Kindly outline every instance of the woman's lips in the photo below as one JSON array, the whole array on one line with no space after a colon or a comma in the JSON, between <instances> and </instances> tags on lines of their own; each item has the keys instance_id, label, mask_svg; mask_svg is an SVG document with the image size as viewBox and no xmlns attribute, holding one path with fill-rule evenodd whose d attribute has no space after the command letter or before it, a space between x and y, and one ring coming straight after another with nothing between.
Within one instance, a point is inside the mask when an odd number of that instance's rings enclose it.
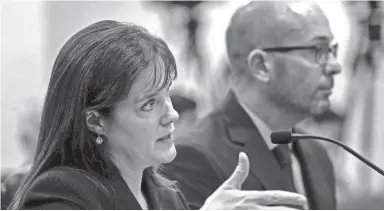
<instances>
[{"instance_id":1,"label":"woman's lips","mask_svg":"<svg viewBox=\"0 0 384 211\"><path fill-rule=\"evenodd\" d=\"M174 134L171 133L167 134L168 135L162 137L157 140L158 141L159 141L173 142L173 135Z\"/></svg>"}]
</instances>

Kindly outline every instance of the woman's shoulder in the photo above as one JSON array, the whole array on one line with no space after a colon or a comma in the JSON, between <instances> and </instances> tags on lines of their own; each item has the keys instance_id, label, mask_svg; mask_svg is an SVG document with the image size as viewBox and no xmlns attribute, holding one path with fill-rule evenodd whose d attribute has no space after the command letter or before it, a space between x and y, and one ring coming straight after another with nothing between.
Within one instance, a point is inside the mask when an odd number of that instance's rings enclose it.
<instances>
[{"instance_id":1,"label":"woman's shoulder","mask_svg":"<svg viewBox=\"0 0 384 211\"><path fill-rule=\"evenodd\" d=\"M68 177L69 176L73 176L78 178L75 179L83 179L80 173L82 170L73 167L67 166L57 166L55 167L54 167L42 172L37 178L35 181L43 180L47 179L49 180L53 178L57 179L59 178L67 180L72 178Z\"/></svg>"},{"instance_id":2,"label":"woman's shoulder","mask_svg":"<svg viewBox=\"0 0 384 211\"><path fill-rule=\"evenodd\" d=\"M105 205L106 197L97 185L100 182L93 178L89 177L85 171L66 166L58 166L60 167L55 167L43 172L36 178L27 192L26 199L24 205L29 208L38 209L42 207L53 209L65 207L75 209L103 209Z\"/></svg>"},{"instance_id":3,"label":"woman's shoulder","mask_svg":"<svg viewBox=\"0 0 384 211\"><path fill-rule=\"evenodd\" d=\"M81 189L87 187L86 191L92 190L94 185L86 176L85 171L75 168L67 166L57 166L59 167L54 167L41 173L35 180L32 184L31 188L39 188L48 189L46 188L52 189L53 187L58 188L72 189L74 190Z\"/></svg>"}]
</instances>

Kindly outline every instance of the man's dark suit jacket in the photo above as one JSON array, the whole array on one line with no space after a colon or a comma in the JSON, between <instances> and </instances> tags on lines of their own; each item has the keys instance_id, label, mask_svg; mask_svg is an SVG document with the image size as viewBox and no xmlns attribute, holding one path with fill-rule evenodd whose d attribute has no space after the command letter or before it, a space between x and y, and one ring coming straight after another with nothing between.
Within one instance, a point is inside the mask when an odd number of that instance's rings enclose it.
<instances>
[{"instance_id":1,"label":"man's dark suit jacket","mask_svg":"<svg viewBox=\"0 0 384 211\"><path fill-rule=\"evenodd\" d=\"M41 174L34 182L27 194L26 199L22 209L61 209L85 209L100 210L98 209L138 210L142 209L138 202L121 176L115 171L112 175L107 178L99 178L99 180L90 180L88 175L80 170L65 166L55 167ZM183 195L178 191L167 190L159 188L151 182L144 179L143 185L143 189L149 202L149 209L188 209L188 206ZM104 193L93 181L99 181L108 189L109 194Z\"/></svg>"},{"instance_id":2,"label":"man's dark suit jacket","mask_svg":"<svg viewBox=\"0 0 384 211\"><path fill-rule=\"evenodd\" d=\"M208 196L214 192L233 172L238 162L238 154L242 151L248 155L250 162L250 172L248 177L241 187L246 190L278 190L293 191L284 172L271 152L250 118L239 104L233 92L230 92L221 108L213 112L196 125L190 132L177 140L177 158L169 164L165 165L164 174L177 181L189 204L191 209L197 209L201 207ZM335 181L332 164L324 148L314 141L298 142L295 146L302 171L310 209L336 209L335 188Z\"/></svg>"}]
</instances>

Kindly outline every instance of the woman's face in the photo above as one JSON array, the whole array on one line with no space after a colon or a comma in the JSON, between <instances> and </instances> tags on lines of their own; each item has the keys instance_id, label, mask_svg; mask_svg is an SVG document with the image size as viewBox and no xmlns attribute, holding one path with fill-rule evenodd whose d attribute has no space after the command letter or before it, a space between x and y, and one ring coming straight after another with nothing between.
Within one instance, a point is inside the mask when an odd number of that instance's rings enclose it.
<instances>
[{"instance_id":1,"label":"woman's face","mask_svg":"<svg viewBox=\"0 0 384 211\"><path fill-rule=\"evenodd\" d=\"M115 159L119 159L119 162L128 162L136 168L144 168L172 161L176 155L176 150L174 144L174 139L172 134L175 128L174 124L179 118L178 114L173 108L171 100L169 96L169 86L159 91L157 87L153 87L153 66L149 64L149 67L145 69L140 73L132 86L129 94L127 98L116 105L107 121L105 127L105 131L109 152Z\"/></svg>"}]
</instances>

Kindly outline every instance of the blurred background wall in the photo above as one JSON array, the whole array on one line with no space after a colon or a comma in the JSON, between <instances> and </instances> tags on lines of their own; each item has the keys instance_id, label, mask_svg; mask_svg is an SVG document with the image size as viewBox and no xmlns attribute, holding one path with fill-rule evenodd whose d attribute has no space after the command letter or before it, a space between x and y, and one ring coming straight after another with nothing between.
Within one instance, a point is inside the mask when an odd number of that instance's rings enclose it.
<instances>
[{"instance_id":1,"label":"blurred background wall","mask_svg":"<svg viewBox=\"0 0 384 211\"><path fill-rule=\"evenodd\" d=\"M29 2L6 2L2 4L1 23L1 100L1 166L16 166L20 164L23 158L19 149L17 141L17 132L18 116L27 105L26 100L34 96L37 96L46 80L48 72L47 67L48 66L45 48L48 43L45 41L47 36L45 23L46 19L43 3Z\"/></svg>"},{"instance_id":2,"label":"blurred background wall","mask_svg":"<svg viewBox=\"0 0 384 211\"><path fill-rule=\"evenodd\" d=\"M196 2L167 2L131 1L127 2L53 1L40 2L36 1L6 1L1 4L1 16L1 169L20 166L26 158L27 150L34 147L19 143L36 136L37 117L31 117L31 113L38 114L46 89L54 59L63 44L74 33L87 25L100 20L109 19L133 22L143 26L167 41L178 62L179 78L172 91L174 104L181 112L177 132L181 133L193 122L214 108L226 93L226 74L229 69L226 56L225 39L225 29L232 14L239 6L248 2L243 0L234 1ZM332 110L329 114L303 122L299 126L311 133L340 139L384 168L384 156L381 152L384 148L384 131L381 120L384 116L382 91L384 87L383 62L383 41L376 41L373 49L368 34L370 11L368 2L317 1L329 18L331 27L340 48L339 59L344 69L342 73L335 78L335 88L331 97ZM351 202L365 194L372 195L373 201L358 203L365 209L375 209L375 202L384 201L383 178L363 165L359 161L340 149L326 144L334 161L337 173L341 208L359 209ZM374 55L376 65L372 66L366 62L366 54ZM383 26L383 21L380 17L375 23ZM371 185L362 185L368 181Z\"/></svg>"}]
</instances>

